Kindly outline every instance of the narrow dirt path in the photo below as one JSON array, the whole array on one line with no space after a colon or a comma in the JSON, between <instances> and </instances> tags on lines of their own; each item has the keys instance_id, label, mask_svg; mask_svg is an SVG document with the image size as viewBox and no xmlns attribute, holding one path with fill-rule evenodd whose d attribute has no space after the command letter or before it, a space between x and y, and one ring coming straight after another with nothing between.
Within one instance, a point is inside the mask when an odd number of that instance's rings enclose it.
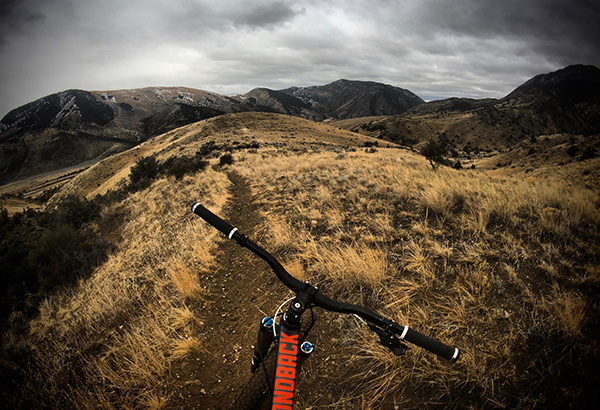
<instances>
[{"instance_id":1,"label":"narrow dirt path","mask_svg":"<svg viewBox=\"0 0 600 410\"><path fill-rule=\"evenodd\" d=\"M218 266L214 272L200 277L201 284L209 289L208 300L204 308L197 312L198 317L204 322L201 332L205 351L174 364L172 371L177 381L174 394L167 405L168 409L224 409L229 407L250 375L250 362L257 324L264 315L263 308L269 310L277 298L285 294L282 286L275 286L277 280L265 262L232 241L224 240L218 247ZM254 239L260 239L259 224L261 216L247 181L235 172L230 172L228 176L232 183L230 200L225 206L222 216L241 232ZM272 295L273 290L281 295Z\"/></svg>"},{"instance_id":2,"label":"narrow dirt path","mask_svg":"<svg viewBox=\"0 0 600 410\"><path fill-rule=\"evenodd\" d=\"M176 380L172 395L165 408L176 410L200 409L204 410L229 409L242 388L250 377L250 362L259 322L266 315L273 315L275 308L289 296L287 289L282 285L265 262L235 242L225 239L219 245L217 252L218 265L213 272L200 276L201 285L209 289L206 305L194 312L203 323L197 336L201 337L205 351L173 364L172 372ZM311 332L310 340L318 346L317 358L304 364L298 387L300 392L298 408L325 407L344 398L346 381L356 369L348 363L347 347L337 342L331 328L340 316L320 311L316 315L320 318ZM262 216L248 181L235 172L229 172L228 176L232 183L230 199L223 209L222 217L259 244L264 243L264 232L260 231ZM352 404L348 403L350 408L357 408Z\"/></svg>"}]
</instances>

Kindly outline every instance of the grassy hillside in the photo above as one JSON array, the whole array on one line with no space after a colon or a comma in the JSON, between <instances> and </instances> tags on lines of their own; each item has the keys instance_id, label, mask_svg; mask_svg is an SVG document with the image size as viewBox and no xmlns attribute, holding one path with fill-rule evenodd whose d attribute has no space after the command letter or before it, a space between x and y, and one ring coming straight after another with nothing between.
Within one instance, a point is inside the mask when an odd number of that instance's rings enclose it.
<instances>
[{"instance_id":1,"label":"grassy hillside","mask_svg":"<svg viewBox=\"0 0 600 410\"><path fill-rule=\"evenodd\" d=\"M555 177L564 181L572 181L577 185L598 191L600 187L600 166L598 168L600 148L600 134L575 134L558 131L556 127L549 127L539 130L532 126L518 123L512 116L517 115L505 107L504 111L491 109L489 105L484 105L477 110L464 112L460 111L420 112L416 110L403 116L336 121L333 125L397 143L416 152L421 151L428 142L434 141L440 145L443 157L451 164L461 163L464 168L473 167L493 172L497 175L516 175L520 178L530 177L541 178ZM438 104L445 109L444 101ZM535 122L544 123L538 117ZM528 118L521 112L520 117ZM531 118L537 117L532 113Z\"/></svg>"},{"instance_id":2,"label":"grassy hillside","mask_svg":"<svg viewBox=\"0 0 600 410\"><path fill-rule=\"evenodd\" d=\"M241 113L221 116L182 127L152 139L132 149L106 159L79 177L54 198L51 204L59 202L61 198L73 193L90 198L116 188L119 182L126 180L130 169L138 159L153 154L159 161L175 156L193 155L200 150L205 150L208 156L215 156L222 152L240 151L245 152L253 146L262 148L261 153L275 154L287 150L302 152L325 149L341 149L351 147L360 147L368 143L379 142L376 139L307 120L278 114L262 113ZM392 143L383 143L389 146L396 146Z\"/></svg>"},{"instance_id":3,"label":"grassy hillside","mask_svg":"<svg viewBox=\"0 0 600 410\"><path fill-rule=\"evenodd\" d=\"M104 193L100 214L84 228L114 243L114 250L84 280L45 297L36 316L25 324L22 312L13 311L2 339L3 405L8 408L144 409L223 408L234 399L247 376L257 323L289 296L262 262L230 243L188 209L198 199L273 252L294 275L319 286L323 293L368 307L462 349L462 359L452 366L415 347L399 358L378 344L375 336L353 318L322 312L311 337L317 349L306 363L298 390L298 408L327 409L384 408L581 408L593 405L600 367L598 292L600 288L599 193L556 179L497 176L478 170L431 169L424 158L394 147L362 148L372 140L334 128L272 114L240 114L216 118L175 130L100 163L72 179L51 202L57 204L71 193L91 198ZM172 157L201 158L210 163L201 170L177 175L158 172L133 190L130 170L151 155L162 170Z\"/></svg>"}]
</instances>

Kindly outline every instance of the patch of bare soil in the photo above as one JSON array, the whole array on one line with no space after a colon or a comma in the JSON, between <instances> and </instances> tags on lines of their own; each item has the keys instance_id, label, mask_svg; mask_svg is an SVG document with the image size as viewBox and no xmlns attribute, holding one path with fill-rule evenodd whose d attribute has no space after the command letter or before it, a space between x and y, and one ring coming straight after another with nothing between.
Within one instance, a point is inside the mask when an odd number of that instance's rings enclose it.
<instances>
[{"instance_id":1,"label":"patch of bare soil","mask_svg":"<svg viewBox=\"0 0 600 410\"><path fill-rule=\"evenodd\" d=\"M266 313L263 308L270 310L275 300L282 300L285 290L265 262L232 241L224 239L218 249L218 267L214 272L200 277L201 284L209 290L206 304L195 313L203 322L202 331L203 351L173 365L173 372L178 382L168 408L177 409L220 409L230 407L242 387L250 377L250 362L259 322ZM260 214L249 187L249 183L236 173L229 173L232 182L231 199L224 209L223 218L253 239L261 237L257 230Z\"/></svg>"}]
</instances>

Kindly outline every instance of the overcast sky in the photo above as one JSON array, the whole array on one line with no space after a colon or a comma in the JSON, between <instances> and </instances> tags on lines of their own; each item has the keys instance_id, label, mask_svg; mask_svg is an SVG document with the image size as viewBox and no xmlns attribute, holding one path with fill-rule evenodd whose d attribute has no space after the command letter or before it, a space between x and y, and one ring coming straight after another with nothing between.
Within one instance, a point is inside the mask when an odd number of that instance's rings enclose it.
<instances>
[{"instance_id":1,"label":"overcast sky","mask_svg":"<svg viewBox=\"0 0 600 410\"><path fill-rule=\"evenodd\" d=\"M244 93L255 87L281 88L326 84L341 78L381 82L408 89L427 100L451 97L503 97L532 76L579 63L600 66L600 1L593 0L219 0L0 0L0 117L12 109L46 95L68 89L109 90L150 86L185 86L227 94Z\"/></svg>"}]
</instances>

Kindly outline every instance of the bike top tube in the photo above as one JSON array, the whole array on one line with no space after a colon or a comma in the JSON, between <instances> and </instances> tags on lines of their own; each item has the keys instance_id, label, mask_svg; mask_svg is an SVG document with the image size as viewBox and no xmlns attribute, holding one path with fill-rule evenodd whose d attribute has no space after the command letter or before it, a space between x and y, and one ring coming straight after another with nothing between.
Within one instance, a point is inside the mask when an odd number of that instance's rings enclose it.
<instances>
[{"instance_id":1,"label":"bike top tube","mask_svg":"<svg viewBox=\"0 0 600 410\"><path fill-rule=\"evenodd\" d=\"M460 353L458 349L447 345L437 340L422 334L406 326L402 326L368 309L352 304L335 300L328 297L319 292L314 292L312 299L314 305L330 311L342 313L355 314L374 325L392 332L401 339L421 347L435 354L452 362L457 360ZM239 245L248 249L265 261L271 268L283 284L296 294L306 287L310 285L299 280L290 275L275 257L244 235L236 228L207 209L200 203L195 203L192 207L192 212L201 217L210 224L230 239L235 240Z\"/></svg>"}]
</instances>

